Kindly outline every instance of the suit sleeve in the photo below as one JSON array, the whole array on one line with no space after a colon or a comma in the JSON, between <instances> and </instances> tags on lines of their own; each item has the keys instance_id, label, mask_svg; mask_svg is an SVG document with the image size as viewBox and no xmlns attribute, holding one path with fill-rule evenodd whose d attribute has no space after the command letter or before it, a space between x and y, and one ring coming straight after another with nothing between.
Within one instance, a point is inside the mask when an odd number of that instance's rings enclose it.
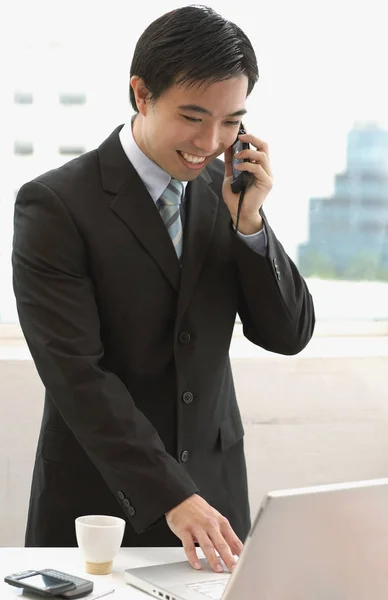
<instances>
[{"instance_id":1,"label":"suit sleeve","mask_svg":"<svg viewBox=\"0 0 388 600\"><path fill-rule=\"evenodd\" d=\"M315 317L313 301L306 284L296 266L288 256L269 225L263 212L261 212L267 237L267 255L263 256L253 250L242 240L234 236L234 252L240 280L240 294L238 311L242 322L244 334L249 340L267 350L286 355L297 354L307 345L314 331Z\"/></svg>"},{"instance_id":2,"label":"suit sleeve","mask_svg":"<svg viewBox=\"0 0 388 600\"><path fill-rule=\"evenodd\" d=\"M183 468L165 449L156 431L143 413L138 410L128 390L118 377L100 366L104 351L99 333L99 317L92 282L88 275L88 263L85 246L74 222L58 196L42 183L32 182L23 186L17 196L15 207L13 252L12 256L14 289L21 326L40 377L65 422L98 470L117 499L124 494L131 502L131 512L126 513L137 532L143 531L159 520L170 509L198 490Z\"/></svg>"}]
</instances>

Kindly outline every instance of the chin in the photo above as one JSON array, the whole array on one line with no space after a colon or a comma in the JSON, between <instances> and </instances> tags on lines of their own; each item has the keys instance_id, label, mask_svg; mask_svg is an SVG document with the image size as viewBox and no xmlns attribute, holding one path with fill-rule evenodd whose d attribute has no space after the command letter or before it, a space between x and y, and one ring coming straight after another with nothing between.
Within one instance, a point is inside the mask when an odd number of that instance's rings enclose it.
<instances>
[{"instance_id":1,"label":"chin","mask_svg":"<svg viewBox=\"0 0 388 600\"><path fill-rule=\"evenodd\" d=\"M185 178L184 180L183 178L180 180L185 181L192 181L199 177L202 173L203 173L204 169L202 169L196 172L192 172L186 173Z\"/></svg>"},{"instance_id":2,"label":"chin","mask_svg":"<svg viewBox=\"0 0 388 600\"><path fill-rule=\"evenodd\" d=\"M192 181L199 177L203 171L205 167L201 169L196 171L191 171L187 169L183 169L181 168L179 169L175 168L167 170L166 168L166 170L171 176L173 178L180 181L188 181L186 182Z\"/></svg>"}]
</instances>

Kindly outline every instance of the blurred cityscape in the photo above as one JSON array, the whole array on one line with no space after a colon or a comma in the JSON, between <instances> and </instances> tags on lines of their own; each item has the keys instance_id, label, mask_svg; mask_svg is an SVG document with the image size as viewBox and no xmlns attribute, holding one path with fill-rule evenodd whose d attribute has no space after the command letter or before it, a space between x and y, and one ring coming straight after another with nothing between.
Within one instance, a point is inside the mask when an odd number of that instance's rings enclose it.
<instances>
[{"instance_id":1,"label":"blurred cityscape","mask_svg":"<svg viewBox=\"0 0 388 600\"><path fill-rule=\"evenodd\" d=\"M99 62L95 56L80 52L77 45L44 41L25 44L14 58L11 69L4 73L0 116L2 135L0 139L0 155L6 165L0 190L0 279L2 290L0 301L0 323L17 323L17 315L13 292L10 256L13 230L13 205L18 190L22 184L50 168L54 168L96 146L129 114L126 77L119 76L113 69L109 79L101 86L99 70L92 67ZM334 193L329 197L310 197L308 207L308 233L306 241L298 245L295 259L300 270L307 280L315 301L317 318L321 320L366 320L385 321L388 317L388 131L374 123L364 122L355 124L348 133L346 167L334 177ZM296 240L300 241L303 235L295 231Z\"/></svg>"},{"instance_id":2,"label":"blurred cityscape","mask_svg":"<svg viewBox=\"0 0 388 600\"><path fill-rule=\"evenodd\" d=\"M328 280L388 281L388 132L373 123L359 123L348 133L346 171L335 176L335 192L330 198L311 198L309 202L309 234L307 243L299 245L297 263L303 275L307 277L316 277Z\"/></svg>"}]
</instances>

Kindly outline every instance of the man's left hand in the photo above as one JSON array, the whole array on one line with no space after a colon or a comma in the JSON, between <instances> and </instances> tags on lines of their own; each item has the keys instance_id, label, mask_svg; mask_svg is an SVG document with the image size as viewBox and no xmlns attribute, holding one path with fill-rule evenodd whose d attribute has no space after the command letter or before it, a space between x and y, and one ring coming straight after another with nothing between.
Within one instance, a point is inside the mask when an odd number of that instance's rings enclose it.
<instances>
[{"instance_id":1,"label":"man's left hand","mask_svg":"<svg viewBox=\"0 0 388 600\"><path fill-rule=\"evenodd\" d=\"M246 190L241 210L238 230L247 235L255 233L261 230L263 225L259 210L268 194L272 188L273 180L269 159L268 150L268 145L263 141L249 134L239 135L239 138L242 142L251 144L252 148L248 150L243 150L235 156L240 159L249 159L250 162L243 162L236 167L240 171L245 171L252 174L252 180ZM229 147L225 153L225 177L223 185L223 199L230 212L234 225L236 225L238 204L240 193L232 193L231 184L233 178L232 161L232 149Z\"/></svg>"}]
</instances>

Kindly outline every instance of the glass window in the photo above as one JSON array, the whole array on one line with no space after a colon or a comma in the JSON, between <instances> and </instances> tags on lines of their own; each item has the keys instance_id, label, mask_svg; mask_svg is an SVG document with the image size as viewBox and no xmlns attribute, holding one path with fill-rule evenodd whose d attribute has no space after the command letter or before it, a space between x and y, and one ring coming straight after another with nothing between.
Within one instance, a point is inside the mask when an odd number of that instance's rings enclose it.
<instances>
[{"instance_id":1,"label":"glass window","mask_svg":"<svg viewBox=\"0 0 388 600\"><path fill-rule=\"evenodd\" d=\"M59 147L59 154L64 155L74 156L78 156L84 153L85 152L85 148L80 146L70 145L63 145Z\"/></svg>"},{"instance_id":2,"label":"glass window","mask_svg":"<svg viewBox=\"0 0 388 600\"><path fill-rule=\"evenodd\" d=\"M17 155L32 155L34 151L34 147L32 142L24 141L15 141L14 146L14 153Z\"/></svg>"},{"instance_id":3,"label":"glass window","mask_svg":"<svg viewBox=\"0 0 388 600\"><path fill-rule=\"evenodd\" d=\"M331 281L337 280L348 281L377 281L388 282L388 132L375 124L365 123L355 125L348 134L345 172L336 175L334 192L330 197L310 199L308 216L309 230L307 242L299 246L297 262L304 276L322 278ZM357 302L357 296L352 301Z\"/></svg>"},{"instance_id":4,"label":"glass window","mask_svg":"<svg viewBox=\"0 0 388 600\"><path fill-rule=\"evenodd\" d=\"M15 91L14 94L14 103L17 104L32 104L33 102L33 95L31 92Z\"/></svg>"},{"instance_id":5,"label":"glass window","mask_svg":"<svg viewBox=\"0 0 388 600\"><path fill-rule=\"evenodd\" d=\"M78 93L79 94L73 93L61 93L59 97L60 103L61 104L65 106L83 105L86 104L86 94Z\"/></svg>"},{"instance_id":6,"label":"glass window","mask_svg":"<svg viewBox=\"0 0 388 600\"><path fill-rule=\"evenodd\" d=\"M333 319L339 330L343 321L365 322L388 321L388 89L383 76L388 48L384 3L376 4L370 10L347 3L298 3L298 9L291 3L273 1L260 5L260 19L252 19L251 11L242 11L237 2L216 0L211 6L243 28L251 40L258 58L260 79L247 101L248 115L243 119L247 130L268 142L274 178L274 187L264 206L270 224L291 258L306 278L315 300L318 322ZM39 17L44 0L35 0L32 4L22 0L23 19L18 19L18 11L4 15L4 30L12 32L17 25L18 35L0 36L0 50L12 58L2 80L4 105L0 114L7 125L0 139L0 154L11 162L2 180L0 215L0 250L4 268L0 270L0 312L2 320L17 321L9 268L12 234L13 191L32 178L100 145L113 130L133 115L128 99L128 73L135 44L146 26L163 13L176 7L171 0L147 7L147 17L129 29L124 14L128 5L122 0L113 3L109 10L96 15L90 28L90 11L77 5L77 21L63 13L60 20L50 11L43 22Z\"/></svg>"}]
</instances>

